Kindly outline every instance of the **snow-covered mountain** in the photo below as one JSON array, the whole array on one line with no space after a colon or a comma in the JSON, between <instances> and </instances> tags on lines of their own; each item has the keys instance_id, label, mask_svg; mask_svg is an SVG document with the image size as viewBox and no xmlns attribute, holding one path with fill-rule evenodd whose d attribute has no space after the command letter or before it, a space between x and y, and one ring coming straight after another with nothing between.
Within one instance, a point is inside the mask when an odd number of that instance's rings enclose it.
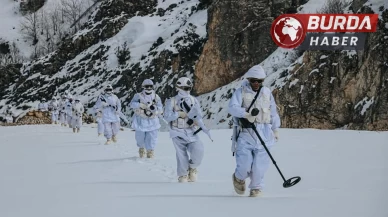
<instances>
[{"instance_id":1,"label":"snow-covered mountain","mask_svg":"<svg viewBox=\"0 0 388 217\"><path fill-rule=\"evenodd\" d=\"M240 85L241 77L252 65L259 64L264 66L269 77L265 82L274 92L285 127L304 127L335 128L345 126L364 129L388 129L388 117L383 111L387 101L384 96L385 84L388 78L386 58L387 38L388 6L385 0L351 1L344 9L344 13L360 12L371 13L379 13L380 22L377 33L371 33L365 51L356 53L352 52L327 52L315 51L307 52L277 48L266 33L268 26L275 17L294 8L297 13L314 13L322 8L326 2L318 0L301 1L297 3L288 0L272 2L246 0L238 1L178 0L104 0L94 6L84 24L75 34L66 36L58 45L58 49L36 60L7 66L0 69L5 76L0 82L0 113L4 104L13 104L15 113L20 113L30 108L35 108L41 98L50 98L54 95L58 96L66 90L79 97L90 109L106 84L112 84L124 105L128 104L131 98L140 88L141 82L146 78L152 78L156 83L157 90L163 100L175 93L173 85L180 76L187 76L194 79L195 85L194 93L201 102L206 119L206 124L213 128L227 128L230 117L226 108L228 101L234 89ZM124 107L123 112L131 117L131 111ZM376 116L381 120L376 126L368 123L376 123ZM318 71L313 76L309 76L312 70ZM375 64L381 67L370 67ZM351 66L358 63L357 67Z\"/></svg>"},{"instance_id":2,"label":"snow-covered mountain","mask_svg":"<svg viewBox=\"0 0 388 217\"><path fill-rule=\"evenodd\" d=\"M177 78L184 75L192 77L194 72L194 65L197 60L206 37L206 30L207 12L204 4L197 1L148 1L103 1L91 15L81 30L63 41L57 50L34 61L25 63L20 67L20 75L17 68L13 68L18 76L9 84L5 83L2 87L2 98L1 105L10 104L17 106L16 113L29 107L34 108L42 98L50 99L53 95L57 96L68 89L74 96L79 96L84 103L93 103L107 84L112 84L115 90L125 105L133 94L139 90L139 86L145 78L155 79L158 92L164 97L174 90L172 85ZM180 56L179 66L173 57ZM11 66L2 70L12 70Z\"/></svg>"}]
</instances>

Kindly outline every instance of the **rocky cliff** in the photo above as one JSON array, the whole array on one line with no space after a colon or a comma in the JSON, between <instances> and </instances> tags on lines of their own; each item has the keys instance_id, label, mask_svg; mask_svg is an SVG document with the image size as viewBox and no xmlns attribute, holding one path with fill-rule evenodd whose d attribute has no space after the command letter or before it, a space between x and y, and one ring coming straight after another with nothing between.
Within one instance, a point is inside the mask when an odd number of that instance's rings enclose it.
<instances>
[{"instance_id":1,"label":"rocky cliff","mask_svg":"<svg viewBox=\"0 0 388 217\"><path fill-rule=\"evenodd\" d=\"M315 128L332 129L346 126L350 129L388 130L388 93L387 89L388 79L388 25L388 9L383 7L373 7L367 4L360 9L359 13L381 13L377 32L369 34L364 51L309 51L304 53L301 61L297 63L293 69L284 73L285 82L281 85L276 86L275 94L281 107L281 115L283 119L283 127L298 128Z\"/></svg>"},{"instance_id":2,"label":"rocky cliff","mask_svg":"<svg viewBox=\"0 0 388 217\"><path fill-rule=\"evenodd\" d=\"M273 20L281 14L290 12L292 8L295 8L297 3L290 0L278 1L274 0L270 1L264 0L244 0L242 1L230 0L212 2L208 10L208 20L207 27L208 39L203 49L202 53L196 66L195 74L197 79L195 89L200 94L207 93L214 90L219 87L225 85L242 76L252 65L260 63L276 50L277 46L273 42L269 31Z\"/></svg>"}]
</instances>

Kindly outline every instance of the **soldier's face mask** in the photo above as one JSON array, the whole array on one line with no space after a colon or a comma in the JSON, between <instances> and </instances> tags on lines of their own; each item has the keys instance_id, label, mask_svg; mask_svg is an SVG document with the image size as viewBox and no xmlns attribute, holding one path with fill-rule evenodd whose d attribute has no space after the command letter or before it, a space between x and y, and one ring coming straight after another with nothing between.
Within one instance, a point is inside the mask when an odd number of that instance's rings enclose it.
<instances>
[{"instance_id":1,"label":"soldier's face mask","mask_svg":"<svg viewBox=\"0 0 388 217\"><path fill-rule=\"evenodd\" d=\"M257 91L262 83L263 83L263 79L249 78L248 81L250 82L251 88L255 91Z\"/></svg>"},{"instance_id":2,"label":"soldier's face mask","mask_svg":"<svg viewBox=\"0 0 388 217\"><path fill-rule=\"evenodd\" d=\"M191 91L191 87L185 86L181 87L177 87L185 91Z\"/></svg>"},{"instance_id":3,"label":"soldier's face mask","mask_svg":"<svg viewBox=\"0 0 388 217\"><path fill-rule=\"evenodd\" d=\"M109 89L111 88L105 90L105 92L106 94L111 95L113 90L114 89Z\"/></svg>"},{"instance_id":4,"label":"soldier's face mask","mask_svg":"<svg viewBox=\"0 0 388 217\"><path fill-rule=\"evenodd\" d=\"M144 85L143 87L145 91L145 92L147 95L152 94L153 89L153 85Z\"/></svg>"},{"instance_id":5,"label":"soldier's face mask","mask_svg":"<svg viewBox=\"0 0 388 217\"><path fill-rule=\"evenodd\" d=\"M153 85L144 85L144 89L147 90L152 90L153 89Z\"/></svg>"},{"instance_id":6,"label":"soldier's face mask","mask_svg":"<svg viewBox=\"0 0 388 217\"><path fill-rule=\"evenodd\" d=\"M190 95L190 93L191 87L179 87L177 88L178 94L179 95L182 97L186 97Z\"/></svg>"}]
</instances>

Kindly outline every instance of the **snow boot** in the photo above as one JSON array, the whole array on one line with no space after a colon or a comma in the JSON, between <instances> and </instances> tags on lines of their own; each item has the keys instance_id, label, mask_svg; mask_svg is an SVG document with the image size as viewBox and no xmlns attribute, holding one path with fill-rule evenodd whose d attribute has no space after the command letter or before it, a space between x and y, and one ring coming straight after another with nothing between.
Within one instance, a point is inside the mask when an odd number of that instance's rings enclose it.
<instances>
[{"instance_id":1,"label":"snow boot","mask_svg":"<svg viewBox=\"0 0 388 217\"><path fill-rule=\"evenodd\" d=\"M145 148L139 148L139 157L142 158L144 157L145 153L146 153Z\"/></svg>"},{"instance_id":2,"label":"snow boot","mask_svg":"<svg viewBox=\"0 0 388 217\"><path fill-rule=\"evenodd\" d=\"M242 195L245 193L246 186L245 185L245 180L240 180L236 178L234 172L232 176L234 188L237 194Z\"/></svg>"},{"instance_id":3,"label":"snow boot","mask_svg":"<svg viewBox=\"0 0 388 217\"><path fill-rule=\"evenodd\" d=\"M147 158L154 158L154 150L147 150Z\"/></svg>"},{"instance_id":4,"label":"snow boot","mask_svg":"<svg viewBox=\"0 0 388 217\"><path fill-rule=\"evenodd\" d=\"M112 139L115 144L117 142L117 138L116 135L114 135L113 134Z\"/></svg>"},{"instance_id":5,"label":"snow boot","mask_svg":"<svg viewBox=\"0 0 388 217\"><path fill-rule=\"evenodd\" d=\"M256 197L259 196L261 192L260 189L251 189L250 191L250 195L248 196L252 197Z\"/></svg>"},{"instance_id":6,"label":"snow boot","mask_svg":"<svg viewBox=\"0 0 388 217\"><path fill-rule=\"evenodd\" d=\"M79 133L80 132L80 128L77 128L77 133Z\"/></svg>"},{"instance_id":7,"label":"snow boot","mask_svg":"<svg viewBox=\"0 0 388 217\"><path fill-rule=\"evenodd\" d=\"M183 175L185 176L181 176L178 178L178 182L180 183L183 183L189 181L187 179L187 175Z\"/></svg>"},{"instance_id":8,"label":"snow boot","mask_svg":"<svg viewBox=\"0 0 388 217\"><path fill-rule=\"evenodd\" d=\"M197 179L197 169L195 168L189 168L188 181L191 182L195 182Z\"/></svg>"},{"instance_id":9,"label":"snow boot","mask_svg":"<svg viewBox=\"0 0 388 217\"><path fill-rule=\"evenodd\" d=\"M98 133L98 137L100 137L102 134L103 133Z\"/></svg>"},{"instance_id":10,"label":"snow boot","mask_svg":"<svg viewBox=\"0 0 388 217\"><path fill-rule=\"evenodd\" d=\"M76 133L76 128L73 128L73 133Z\"/></svg>"},{"instance_id":11,"label":"snow boot","mask_svg":"<svg viewBox=\"0 0 388 217\"><path fill-rule=\"evenodd\" d=\"M111 139L107 139L106 143L104 144L106 145L110 145L112 143Z\"/></svg>"}]
</instances>

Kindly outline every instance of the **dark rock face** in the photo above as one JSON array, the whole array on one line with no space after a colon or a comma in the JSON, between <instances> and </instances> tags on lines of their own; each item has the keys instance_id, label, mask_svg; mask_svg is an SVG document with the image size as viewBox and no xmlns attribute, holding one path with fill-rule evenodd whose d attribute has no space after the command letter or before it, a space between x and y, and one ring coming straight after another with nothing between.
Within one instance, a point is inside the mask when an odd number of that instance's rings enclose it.
<instances>
[{"instance_id":1,"label":"dark rock face","mask_svg":"<svg viewBox=\"0 0 388 217\"><path fill-rule=\"evenodd\" d=\"M37 11L44 5L46 0L26 0L20 3L20 11L23 13L21 14L33 13Z\"/></svg>"},{"instance_id":2,"label":"dark rock face","mask_svg":"<svg viewBox=\"0 0 388 217\"><path fill-rule=\"evenodd\" d=\"M20 81L19 77L21 77L20 70L20 69L22 65L20 64L14 64L12 65L8 65L5 67L0 67L0 96L12 95L12 94L9 90L7 91L8 86L13 83L17 83L16 84L20 83ZM11 101L8 102L11 103Z\"/></svg>"},{"instance_id":3,"label":"dark rock face","mask_svg":"<svg viewBox=\"0 0 388 217\"><path fill-rule=\"evenodd\" d=\"M388 42L386 38L388 35L388 29L384 27L388 19L388 8L382 14L383 19L379 21L377 32L368 34L365 50L359 52L335 51L309 51L304 53L303 63L295 65L294 70L284 74L289 74L289 78L286 83L281 89L274 92L281 108L282 126L292 128L315 128L332 129L342 127L346 125L351 129L388 130L388 93L387 89L388 81L388 67L387 63L388 57ZM362 7L361 13L373 13L369 7Z\"/></svg>"},{"instance_id":4,"label":"dark rock face","mask_svg":"<svg viewBox=\"0 0 388 217\"><path fill-rule=\"evenodd\" d=\"M210 5L208 9L208 19L207 28L208 38L195 70L196 82L195 89L198 94L208 93L219 87L227 84L241 76L251 67L267 58L277 47L271 38L269 31L273 20L279 15L287 11L291 7L292 1L243 0L225 0L221 1L202 1Z\"/></svg>"}]
</instances>

